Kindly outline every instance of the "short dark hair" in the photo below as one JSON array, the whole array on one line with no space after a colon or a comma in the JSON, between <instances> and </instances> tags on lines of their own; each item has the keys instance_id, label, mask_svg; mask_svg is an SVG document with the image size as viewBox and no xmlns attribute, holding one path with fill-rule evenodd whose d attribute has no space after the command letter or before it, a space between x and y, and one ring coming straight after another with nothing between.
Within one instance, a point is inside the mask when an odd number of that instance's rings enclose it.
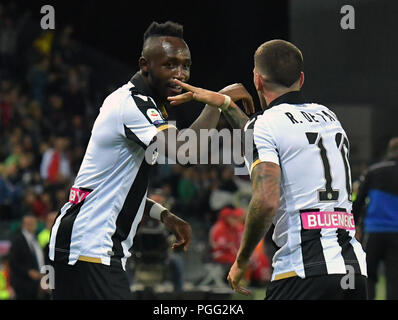
<instances>
[{"instance_id":1,"label":"short dark hair","mask_svg":"<svg viewBox=\"0 0 398 320\"><path fill-rule=\"evenodd\" d=\"M153 37L166 36L177 37L183 39L183 26L177 23L171 21L167 21L164 23L159 23L154 21L150 25L145 32L143 37L144 43L148 38Z\"/></svg>"},{"instance_id":2,"label":"short dark hair","mask_svg":"<svg viewBox=\"0 0 398 320\"><path fill-rule=\"evenodd\" d=\"M254 58L255 62L255 68L260 74L264 76L266 75L271 82L285 87L289 87L295 83L300 77L301 72L303 69L303 57L300 50L290 42L282 40L272 40L262 44L256 51Z\"/></svg>"}]
</instances>

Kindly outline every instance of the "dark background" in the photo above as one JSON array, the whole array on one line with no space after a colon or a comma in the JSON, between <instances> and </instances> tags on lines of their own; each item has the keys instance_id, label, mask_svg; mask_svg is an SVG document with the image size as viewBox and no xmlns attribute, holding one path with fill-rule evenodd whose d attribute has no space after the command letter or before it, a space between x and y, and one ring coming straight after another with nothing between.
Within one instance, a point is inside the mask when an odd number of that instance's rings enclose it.
<instances>
[{"instance_id":1,"label":"dark background","mask_svg":"<svg viewBox=\"0 0 398 320\"><path fill-rule=\"evenodd\" d=\"M219 1L94 1L48 1L27 2L22 5L31 9L40 21L40 7L45 4L52 4L55 9L56 30L60 29L69 24L74 27L74 37L85 44L97 49L119 60L127 66L126 74L130 75L138 69L138 61L141 51L143 34L152 21L162 22L169 20L184 24L184 37L190 48L193 62L191 73L191 82L195 84L216 90L221 88L230 83L241 82L248 86L252 86L253 54L257 47L267 39L277 38L288 39L288 1L253 1L249 6L247 2Z\"/></svg>"},{"instance_id":2,"label":"dark background","mask_svg":"<svg viewBox=\"0 0 398 320\"><path fill-rule=\"evenodd\" d=\"M265 41L276 38L290 40L300 48L304 55L306 80L303 90L308 100L325 104L333 109L335 105L367 107L371 118L371 123L361 121L361 113L351 115L350 120L340 119L345 127L365 126L363 138L370 143L361 145L361 135L357 132L354 138L354 153L360 161L374 162L382 157L389 138L398 135L396 102L398 95L396 74L398 69L396 33L398 29L398 2L386 0L354 0L346 1L336 0L320 1L316 0L230 1L60 1L40 1L18 2L18 6L29 9L37 21L41 20L40 7L46 3L55 7L56 33L68 24L74 27L73 37L85 46L104 55L98 57L98 68L92 71L95 78L105 78L116 87L125 82L136 71L142 45L142 35L152 21L163 22L170 19L184 25L184 36L191 50L193 62L190 83L217 91L229 83L242 82L256 99L256 94L252 82L253 54L257 47ZM176 120L179 127L186 127L195 119L203 106L195 103L172 110L169 115ZM340 26L341 14L340 9L345 3L355 7L355 30L342 30ZM105 63L105 57L119 61L118 68Z\"/></svg>"}]
</instances>

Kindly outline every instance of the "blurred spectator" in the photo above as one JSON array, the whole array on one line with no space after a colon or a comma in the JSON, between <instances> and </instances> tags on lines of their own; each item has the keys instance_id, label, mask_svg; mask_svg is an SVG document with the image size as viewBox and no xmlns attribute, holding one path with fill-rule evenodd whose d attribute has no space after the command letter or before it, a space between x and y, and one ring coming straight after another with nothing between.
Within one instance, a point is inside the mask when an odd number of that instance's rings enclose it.
<instances>
[{"instance_id":1,"label":"blurred spectator","mask_svg":"<svg viewBox=\"0 0 398 320\"><path fill-rule=\"evenodd\" d=\"M72 38L72 35L74 31L72 26L69 25L64 27L58 37L55 38L53 49L62 54L62 58L65 63L69 65L76 64L77 57L79 53L79 50Z\"/></svg>"},{"instance_id":2,"label":"blurred spectator","mask_svg":"<svg viewBox=\"0 0 398 320\"><path fill-rule=\"evenodd\" d=\"M163 205L171 211L173 212L174 210L176 201L172 193L172 188L170 183L166 182L160 185L161 193L164 199L163 203L165 203Z\"/></svg>"},{"instance_id":3,"label":"blurred spectator","mask_svg":"<svg viewBox=\"0 0 398 320\"><path fill-rule=\"evenodd\" d=\"M45 107L46 118L48 118L49 123L42 123L46 125L45 129L47 134L64 134L69 133L70 126L69 119L69 115L67 111L65 106L63 96L59 93L55 92L49 95L48 102Z\"/></svg>"},{"instance_id":4,"label":"blurred spectator","mask_svg":"<svg viewBox=\"0 0 398 320\"><path fill-rule=\"evenodd\" d=\"M182 175L179 181L178 186L178 197L183 208L184 212L190 212L190 206L195 198L196 200L197 192L197 188L195 182L195 177L196 173L193 167L188 167L182 171Z\"/></svg>"},{"instance_id":5,"label":"blurred spectator","mask_svg":"<svg viewBox=\"0 0 398 320\"><path fill-rule=\"evenodd\" d=\"M75 115L84 116L86 113L86 103L84 94L81 87L82 85L79 72L77 68L70 68L68 72L68 80L66 89L63 95L64 99L65 106L67 106L66 111L71 117Z\"/></svg>"},{"instance_id":6,"label":"blurred spectator","mask_svg":"<svg viewBox=\"0 0 398 320\"><path fill-rule=\"evenodd\" d=\"M35 232L37 227L37 219L31 215L27 215L22 218L21 231L16 236L13 241L9 252L10 276L11 284L15 292L16 299L21 300L35 300L39 298L40 284L41 275L39 271L45 262L43 252L37 241Z\"/></svg>"},{"instance_id":7,"label":"blurred spectator","mask_svg":"<svg viewBox=\"0 0 398 320\"><path fill-rule=\"evenodd\" d=\"M354 217L357 225L361 225L361 215L366 204L366 199L369 198L364 219L364 234L362 242L366 253L367 263L369 299L373 300L375 297L375 288L378 278L378 274L380 263L384 262L386 277L387 295L387 299L398 299L398 137L389 140L386 160L371 166L368 169L361 177L356 200L353 205Z\"/></svg>"},{"instance_id":8,"label":"blurred spectator","mask_svg":"<svg viewBox=\"0 0 398 320\"><path fill-rule=\"evenodd\" d=\"M46 57L50 55L52 48L54 38L54 34L52 30L48 30L46 31L42 31L42 32L36 40L35 38L33 45L34 47L40 55L40 56L44 56Z\"/></svg>"},{"instance_id":9,"label":"blurred spectator","mask_svg":"<svg viewBox=\"0 0 398 320\"><path fill-rule=\"evenodd\" d=\"M213 261L227 265L225 266L225 272L229 271L230 266L234 263L240 244L242 235L244 228L244 224L243 220L244 216L244 211L241 209L235 209L230 207L226 207L219 212L218 220L211 229L210 232L209 240L211 248Z\"/></svg>"},{"instance_id":10,"label":"blurred spectator","mask_svg":"<svg viewBox=\"0 0 398 320\"><path fill-rule=\"evenodd\" d=\"M10 273L9 260L7 255L3 255L1 258L0 277L0 300L8 300L13 299L15 294L13 288L11 287L10 280Z\"/></svg>"},{"instance_id":11,"label":"blurred spectator","mask_svg":"<svg viewBox=\"0 0 398 320\"><path fill-rule=\"evenodd\" d=\"M71 169L69 160L66 156L65 151L69 143L69 139L63 136L59 136L54 138L54 147L47 150L44 153L40 168L41 177L49 184L61 184L66 182L71 176Z\"/></svg>"},{"instance_id":12,"label":"blurred spectator","mask_svg":"<svg viewBox=\"0 0 398 320\"><path fill-rule=\"evenodd\" d=\"M22 207L21 203L23 198L23 189L20 177L18 174L18 167L16 163L12 163L7 166L3 166L2 172L0 172L0 185L4 193L0 198L0 203L5 211L1 213L2 218L7 220L12 219L16 219L20 218Z\"/></svg>"},{"instance_id":13,"label":"blurred spectator","mask_svg":"<svg viewBox=\"0 0 398 320\"><path fill-rule=\"evenodd\" d=\"M50 194L46 192L44 193L37 194L34 201L32 205L33 207L33 212L36 217L40 220L43 221L45 220L48 213L51 209L52 205L51 203L51 199Z\"/></svg>"},{"instance_id":14,"label":"blurred spectator","mask_svg":"<svg viewBox=\"0 0 398 320\"><path fill-rule=\"evenodd\" d=\"M47 93L47 88L49 81L49 77L48 72L50 64L50 61L48 57L43 57L40 62L32 67L31 68L28 73L28 81L30 85L32 99L36 100L42 105L45 101L45 97Z\"/></svg>"},{"instance_id":15,"label":"blurred spectator","mask_svg":"<svg viewBox=\"0 0 398 320\"><path fill-rule=\"evenodd\" d=\"M213 261L222 265L224 270L225 275L224 280L226 281L227 275L231 266L234 262L239 249L244 229L244 222L245 212L241 208L224 207L219 213L219 218L210 231L209 238L212 254ZM270 280L270 262L265 254L264 241L261 241L256 248L250 260L250 266L246 275L246 279L250 282L251 285L263 285Z\"/></svg>"},{"instance_id":16,"label":"blurred spectator","mask_svg":"<svg viewBox=\"0 0 398 320\"><path fill-rule=\"evenodd\" d=\"M221 173L220 180L217 185L219 187L214 188L211 193L209 201L210 201L210 208L215 211L217 211L226 206L233 205L233 200L234 194L238 191L238 187L235 181L236 177L234 175L233 168L229 166L223 166Z\"/></svg>"}]
</instances>

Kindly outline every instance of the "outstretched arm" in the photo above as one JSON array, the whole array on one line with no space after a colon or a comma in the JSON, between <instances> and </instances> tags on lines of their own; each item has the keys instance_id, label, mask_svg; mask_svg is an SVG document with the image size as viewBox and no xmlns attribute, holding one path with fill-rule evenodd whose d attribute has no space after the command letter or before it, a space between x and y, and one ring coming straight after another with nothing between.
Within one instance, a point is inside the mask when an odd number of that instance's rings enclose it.
<instances>
[{"instance_id":1,"label":"outstretched arm","mask_svg":"<svg viewBox=\"0 0 398 320\"><path fill-rule=\"evenodd\" d=\"M228 278L229 283L232 289L241 294L246 295L251 293L247 290L239 285L240 281L244 275L249 264L250 258L254 250L271 226L274 215L279 206L280 196L280 168L277 164L270 162L261 162L253 168L251 176L252 182L252 198L249 205L242 241L235 261L229 273Z\"/></svg>"},{"instance_id":2,"label":"outstretched arm","mask_svg":"<svg viewBox=\"0 0 398 320\"><path fill-rule=\"evenodd\" d=\"M254 112L254 106L252 98L242 84L236 84L230 85L217 92L219 93L195 87L177 80L173 80L179 85L185 88L188 92L182 94L174 97L169 97L170 105L175 106L192 100L196 100L207 104L201 114L189 128L195 133L196 141L195 155L189 154L192 148L186 148L184 158L200 160L200 156L199 152L203 144L208 144L211 137L208 135L204 135L207 137L205 141L201 141L200 129L211 129L215 128L219 120L220 114L218 107L224 104L226 96L230 97L230 105L228 105L228 110L224 110L224 114L229 122L231 123L232 127L242 129L247 122L248 118L233 101L242 100L244 107L249 114ZM180 147L185 144L185 140L178 138L181 133L174 127L162 131L157 134L154 141L157 141L157 145L161 147L159 151L169 158L178 162L178 152Z\"/></svg>"},{"instance_id":3,"label":"outstretched arm","mask_svg":"<svg viewBox=\"0 0 398 320\"><path fill-rule=\"evenodd\" d=\"M249 114L254 113L254 105L252 97L247 91L242 84L234 84L226 87L219 92L215 92L190 85L177 80L173 80L179 85L189 91L183 94L168 98L171 105L178 105L193 100L199 101L207 104L206 107L210 107L216 109L224 104L226 94L231 97L231 101L229 105L223 107L222 111L225 117L232 127L238 129L243 129L248 120L248 116L236 105L235 101L242 100L245 110Z\"/></svg>"}]
</instances>

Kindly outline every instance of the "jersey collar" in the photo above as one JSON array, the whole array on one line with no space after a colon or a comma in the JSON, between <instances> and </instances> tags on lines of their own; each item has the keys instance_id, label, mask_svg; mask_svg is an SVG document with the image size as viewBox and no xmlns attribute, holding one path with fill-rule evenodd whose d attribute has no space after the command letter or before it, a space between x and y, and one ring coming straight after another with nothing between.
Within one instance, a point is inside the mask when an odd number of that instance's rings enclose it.
<instances>
[{"instance_id":1,"label":"jersey collar","mask_svg":"<svg viewBox=\"0 0 398 320\"><path fill-rule=\"evenodd\" d=\"M148 86L143 77L138 71L130 80L130 82L135 86L130 89L132 92L141 94L147 96L154 97L154 94L150 87Z\"/></svg>"},{"instance_id":2,"label":"jersey collar","mask_svg":"<svg viewBox=\"0 0 398 320\"><path fill-rule=\"evenodd\" d=\"M292 104L304 104L305 102L305 100L301 92L302 91L292 91L284 94L273 100L268 106L268 108L270 108L277 105L285 103Z\"/></svg>"},{"instance_id":3,"label":"jersey collar","mask_svg":"<svg viewBox=\"0 0 398 320\"><path fill-rule=\"evenodd\" d=\"M153 91L148 85L145 81L143 77L140 73L141 72L137 72L130 80L130 82L135 86L130 89L130 90L133 94L141 94L147 96L149 96L155 99L155 96ZM161 106L157 106L160 111L165 119L167 119L168 118L168 114L165 106L163 105L159 105Z\"/></svg>"}]
</instances>

